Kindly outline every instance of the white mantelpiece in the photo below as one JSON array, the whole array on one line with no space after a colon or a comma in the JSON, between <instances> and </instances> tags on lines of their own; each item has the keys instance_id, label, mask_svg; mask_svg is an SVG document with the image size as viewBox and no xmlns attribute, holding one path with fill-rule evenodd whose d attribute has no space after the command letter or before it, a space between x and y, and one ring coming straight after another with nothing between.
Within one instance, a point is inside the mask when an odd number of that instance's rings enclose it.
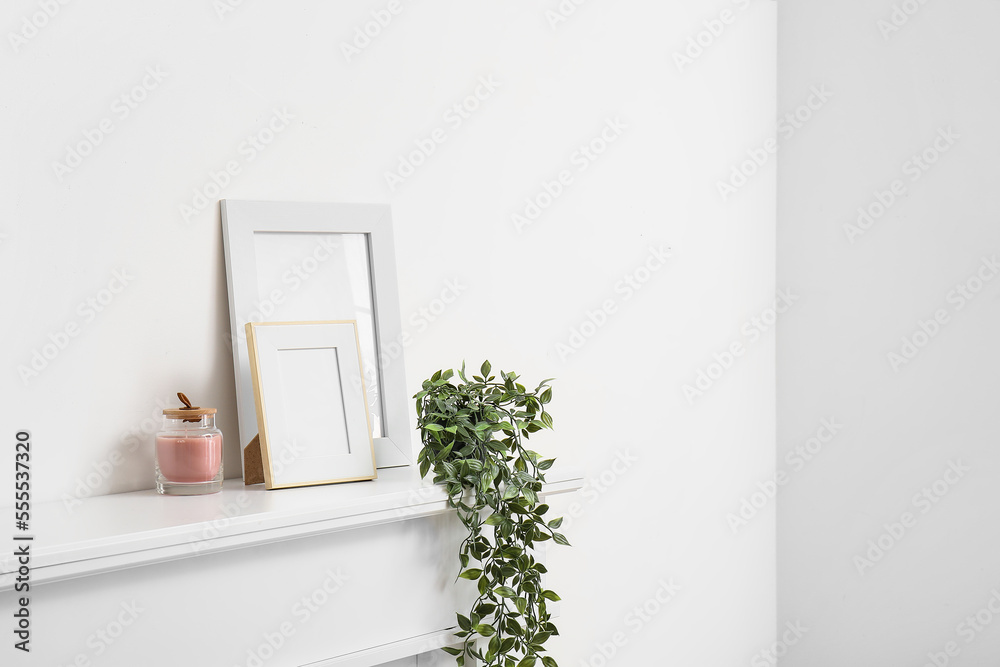
<instances>
[{"instance_id":1,"label":"white mantelpiece","mask_svg":"<svg viewBox=\"0 0 1000 667\"><path fill-rule=\"evenodd\" d=\"M267 645L281 645L259 664L268 667L333 666L367 667L425 653L453 642L454 612L466 602L468 587L454 586L461 527L440 488L421 481L412 467L381 470L377 481L270 491L228 479L221 494L190 497L167 497L148 491L90 498L73 507L60 502L38 505L33 513L32 574L32 665L185 665L213 667L256 667L254 656L268 655ZM0 553L0 597L6 609L15 595L12 552ZM581 479L550 470L545 496L578 489ZM119 617L130 604L143 610L110 644L100 638L118 631Z\"/></svg>"}]
</instances>

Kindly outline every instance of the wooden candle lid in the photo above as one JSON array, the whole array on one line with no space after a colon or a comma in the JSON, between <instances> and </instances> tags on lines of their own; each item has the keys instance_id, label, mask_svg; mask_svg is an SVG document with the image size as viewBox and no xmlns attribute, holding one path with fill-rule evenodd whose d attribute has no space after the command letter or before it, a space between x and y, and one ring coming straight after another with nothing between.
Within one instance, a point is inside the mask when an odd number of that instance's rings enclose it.
<instances>
[{"instance_id":1,"label":"wooden candle lid","mask_svg":"<svg viewBox=\"0 0 1000 667\"><path fill-rule=\"evenodd\" d=\"M204 408L196 406L192 406L188 398L182 393L178 392L178 397L185 407L174 409L163 409L163 415L172 418L183 418L185 421L192 422L200 421L201 417L207 415L214 415L218 411L214 408Z\"/></svg>"}]
</instances>

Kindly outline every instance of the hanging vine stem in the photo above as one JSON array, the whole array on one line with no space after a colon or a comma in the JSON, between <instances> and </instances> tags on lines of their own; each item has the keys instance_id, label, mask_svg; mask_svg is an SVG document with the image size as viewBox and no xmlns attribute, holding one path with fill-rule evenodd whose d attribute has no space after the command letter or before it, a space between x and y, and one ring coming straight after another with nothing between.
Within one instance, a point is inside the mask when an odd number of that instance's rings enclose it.
<instances>
[{"instance_id":1,"label":"hanging vine stem","mask_svg":"<svg viewBox=\"0 0 1000 667\"><path fill-rule=\"evenodd\" d=\"M538 661L545 667L559 667L553 657L543 654L545 641L558 634L546 604L560 599L556 593L542 587L541 577L547 570L532 554L535 543L551 539L568 547L567 538L557 531L563 519L544 520L549 507L539 502L545 472L555 462L523 447L530 434L554 427L546 406L551 400L550 380L543 380L532 392L525 389L516 373L500 371L500 381L490 374L491 366L487 360L471 381L466 377L464 363L458 374L459 384L453 384L454 370L436 371L415 396L422 448L417 460L422 478L433 469L434 482L445 486L449 501L468 532L459 549L459 578L477 582L479 595L467 615L457 614L462 648L444 647L462 667L468 658L475 658L488 667L534 667ZM485 652L479 640L488 640Z\"/></svg>"}]
</instances>

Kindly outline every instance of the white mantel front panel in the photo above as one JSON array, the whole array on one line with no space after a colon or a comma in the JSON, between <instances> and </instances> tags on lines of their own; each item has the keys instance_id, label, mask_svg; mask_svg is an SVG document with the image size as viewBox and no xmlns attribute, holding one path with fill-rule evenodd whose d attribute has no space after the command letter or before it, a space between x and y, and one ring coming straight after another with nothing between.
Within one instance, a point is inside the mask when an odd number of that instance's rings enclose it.
<instances>
[{"instance_id":1,"label":"white mantel front panel","mask_svg":"<svg viewBox=\"0 0 1000 667\"><path fill-rule=\"evenodd\" d=\"M196 667L300 667L454 627L454 612L464 608L475 595L471 585L453 585L458 566L456 555L462 528L454 514L443 514L194 557L37 586L32 594L32 651L27 664L51 667L99 665L103 667L163 667L177 665ZM0 607L11 610L14 592L0 593ZM440 644L411 648L413 655L436 649ZM131 623L119 632L118 622ZM281 645L271 652L270 644Z\"/></svg>"}]
</instances>

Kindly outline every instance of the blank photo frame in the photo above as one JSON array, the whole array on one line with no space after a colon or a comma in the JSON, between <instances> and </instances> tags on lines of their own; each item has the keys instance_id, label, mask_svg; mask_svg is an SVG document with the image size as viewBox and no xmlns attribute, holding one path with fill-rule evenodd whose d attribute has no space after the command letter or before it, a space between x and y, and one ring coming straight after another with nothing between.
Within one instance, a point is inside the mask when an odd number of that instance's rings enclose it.
<instances>
[{"instance_id":1,"label":"blank photo frame","mask_svg":"<svg viewBox=\"0 0 1000 667\"><path fill-rule=\"evenodd\" d=\"M241 448L246 447L257 433L257 427L245 329L247 322L355 320L358 327L366 397L371 417L377 467L408 466L413 459L413 434L409 425L410 401L405 382L394 246L390 212L388 205L245 201L222 200L222 213Z\"/></svg>"},{"instance_id":2,"label":"blank photo frame","mask_svg":"<svg viewBox=\"0 0 1000 667\"><path fill-rule=\"evenodd\" d=\"M357 324L352 321L328 321L324 322L248 323L246 329L262 461L266 488L272 489L374 479L377 475L369 415L364 389Z\"/></svg>"}]
</instances>

